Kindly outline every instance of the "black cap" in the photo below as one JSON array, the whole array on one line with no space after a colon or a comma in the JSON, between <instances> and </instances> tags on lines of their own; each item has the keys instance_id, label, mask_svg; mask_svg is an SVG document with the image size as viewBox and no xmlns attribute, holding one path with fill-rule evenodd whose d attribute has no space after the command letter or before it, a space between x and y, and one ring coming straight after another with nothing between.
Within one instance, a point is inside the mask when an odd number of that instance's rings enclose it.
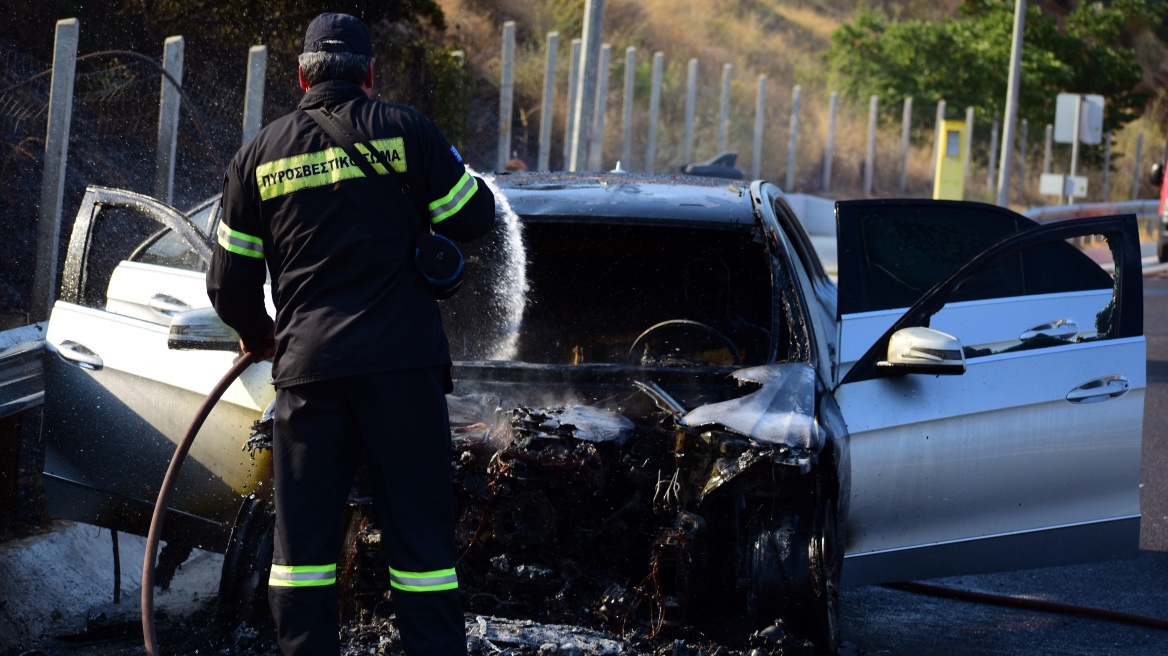
<instances>
[{"instance_id":1,"label":"black cap","mask_svg":"<svg viewBox=\"0 0 1168 656\"><path fill-rule=\"evenodd\" d=\"M368 56L373 55L370 35L365 25L354 16L338 13L323 13L312 21L306 31L303 46L303 52L348 52Z\"/></svg>"}]
</instances>

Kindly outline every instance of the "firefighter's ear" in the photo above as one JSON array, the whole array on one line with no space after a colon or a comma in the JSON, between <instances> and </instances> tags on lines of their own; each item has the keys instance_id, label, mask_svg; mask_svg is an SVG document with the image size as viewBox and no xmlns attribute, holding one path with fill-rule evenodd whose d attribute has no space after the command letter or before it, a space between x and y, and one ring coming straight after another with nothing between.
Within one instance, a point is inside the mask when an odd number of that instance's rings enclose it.
<instances>
[{"instance_id":1,"label":"firefighter's ear","mask_svg":"<svg viewBox=\"0 0 1168 656\"><path fill-rule=\"evenodd\" d=\"M309 91L310 87L305 79L304 74L302 68L298 65L298 71L299 85L305 92Z\"/></svg>"},{"instance_id":2,"label":"firefighter's ear","mask_svg":"<svg viewBox=\"0 0 1168 656\"><path fill-rule=\"evenodd\" d=\"M369 98L373 98L373 86L374 82L373 69L374 61L371 57L365 77L361 85L361 87Z\"/></svg>"}]
</instances>

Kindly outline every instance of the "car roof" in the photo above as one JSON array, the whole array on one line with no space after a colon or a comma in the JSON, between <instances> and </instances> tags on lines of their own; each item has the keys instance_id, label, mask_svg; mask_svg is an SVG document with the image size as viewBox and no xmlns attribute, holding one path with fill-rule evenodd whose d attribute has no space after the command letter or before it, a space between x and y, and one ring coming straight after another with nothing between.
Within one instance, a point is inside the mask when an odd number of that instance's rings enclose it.
<instances>
[{"instance_id":1,"label":"car roof","mask_svg":"<svg viewBox=\"0 0 1168 656\"><path fill-rule=\"evenodd\" d=\"M754 226L755 219L747 182L682 175L659 175L618 172L606 173L521 173L498 174L494 181L506 197L512 209L527 220L611 223L610 219L621 219L625 222L675 223L689 225L699 223L729 226Z\"/></svg>"}]
</instances>

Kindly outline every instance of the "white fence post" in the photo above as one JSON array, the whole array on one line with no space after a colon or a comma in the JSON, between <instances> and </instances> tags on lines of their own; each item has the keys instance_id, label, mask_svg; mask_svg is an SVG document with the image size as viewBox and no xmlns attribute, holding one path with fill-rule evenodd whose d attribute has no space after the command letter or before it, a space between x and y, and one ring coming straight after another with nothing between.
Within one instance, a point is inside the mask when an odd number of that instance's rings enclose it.
<instances>
[{"instance_id":1,"label":"white fence post","mask_svg":"<svg viewBox=\"0 0 1168 656\"><path fill-rule=\"evenodd\" d=\"M1105 203L1109 203L1110 179L1110 171L1112 144L1112 133L1108 132L1105 136L1105 147L1103 167L1103 173L1101 195L1101 202Z\"/></svg>"},{"instance_id":2,"label":"white fence post","mask_svg":"<svg viewBox=\"0 0 1168 656\"><path fill-rule=\"evenodd\" d=\"M799 115L801 104L801 85L796 85L793 89L791 114L789 124L789 132L786 174L784 192L794 192L795 182L798 135L800 124Z\"/></svg>"},{"instance_id":3,"label":"white fence post","mask_svg":"<svg viewBox=\"0 0 1168 656\"><path fill-rule=\"evenodd\" d=\"M996 118L992 124L990 142L987 152L988 166L986 186L990 194L996 194L996 178L997 150L995 147L998 142L1000 123Z\"/></svg>"},{"instance_id":4,"label":"white fence post","mask_svg":"<svg viewBox=\"0 0 1168 656\"><path fill-rule=\"evenodd\" d=\"M683 149L683 164L691 163L693 152L693 144L698 64L698 59L689 59L687 75L687 87L685 111L685 125Z\"/></svg>"},{"instance_id":5,"label":"white fence post","mask_svg":"<svg viewBox=\"0 0 1168 656\"><path fill-rule=\"evenodd\" d=\"M664 53L659 51L654 54L653 61L647 142L645 164L644 171L650 173L654 172L661 90L663 74Z\"/></svg>"},{"instance_id":6,"label":"white fence post","mask_svg":"<svg viewBox=\"0 0 1168 656\"><path fill-rule=\"evenodd\" d=\"M153 194L156 199L168 204L173 203L173 185L180 103L180 97L178 91L165 76L161 76L161 83L159 113L159 121ZM184 40L182 36L171 36L164 41L163 69L172 76L178 84L182 83L184 49Z\"/></svg>"},{"instance_id":7,"label":"white fence post","mask_svg":"<svg viewBox=\"0 0 1168 656\"><path fill-rule=\"evenodd\" d=\"M1047 123L1045 130L1044 159L1042 173L1051 173L1053 148L1053 125Z\"/></svg>"},{"instance_id":8,"label":"white fence post","mask_svg":"<svg viewBox=\"0 0 1168 656\"><path fill-rule=\"evenodd\" d=\"M830 187L832 171L832 162L834 145L836 121L838 104L838 92L832 91L830 96L829 109L828 129L827 134L824 152L824 160L822 182L823 191L829 191Z\"/></svg>"},{"instance_id":9,"label":"white fence post","mask_svg":"<svg viewBox=\"0 0 1168 656\"><path fill-rule=\"evenodd\" d=\"M943 124L946 111L946 100L940 99L937 104L935 124L934 139L930 164L931 173L930 174L931 188L936 189L936 173L938 154L943 146L942 141L945 135L943 133Z\"/></svg>"},{"instance_id":10,"label":"white fence post","mask_svg":"<svg viewBox=\"0 0 1168 656\"><path fill-rule=\"evenodd\" d=\"M913 97L905 97L902 118L901 161L900 174L898 184L898 190L901 195L906 194L907 182L907 172L910 141L912 105Z\"/></svg>"},{"instance_id":11,"label":"white fence post","mask_svg":"<svg viewBox=\"0 0 1168 656\"><path fill-rule=\"evenodd\" d=\"M635 67L636 49L633 45L626 48L624 90L624 96L623 100L621 164L623 169L632 170L631 140L635 79Z\"/></svg>"},{"instance_id":12,"label":"white fence post","mask_svg":"<svg viewBox=\"0 0 1168 656\"><path fill-rule=\"evenodd\" d=\"M967 107L965 121L965 142L966 146L963 157L963 164L964 174L963 179L964 187L967 191L970 187L971 174L970 169L971 156L974 127L975 112L973 107Z\"/></svg>"},{"instance_id":13,"label":"white fence post","mask_svg":"<svg viewBox=\"0 0 1168 656\"><path fill-rule=\"evenodd\" d=\"M596 106L594 112L594 124L589 145L588 171L600 171L603 167L603 148L608 90L608 83L610 75L611 44L602 44L598 73L598 78L596 94Z\"/></svg>"},{"instance_id":14,"label":"white fence post","mask_svg":"<svg viewBox=\"0 0 1168 656\"><path fill-rule=\"evenodd\" d=\"M1137 138L1137 142L1136 151L1133 174L1133 179L1131 196L1131 200L1138 200L1140 183L1140 169L1144 139L1144 135L1140 134Z\"/></svg>"},{"instance_id":15,"label":"white fence post","mask_svg":"<svg viewBox=\"0 0 1168 656\"><path fill-rule=\"evenodd\" d=\"M872 95L870 99L868 126L868 136L865 160L863 180L863 190L865 195L871 195L874 175L874 164L876 145L878 109L878 96Z\"/></svg>"},{"instance_id":16,"label":"white fence post","mask_svg":"<svg viewBox=\"0 0 1168 656\"><path fill-rule=\"evenodd\" d=\"M542 172L549 171L549 166L551 143L551 133L554 110L555 78L558 49L558 32L552 31L547 34L545 75L541 111L538 160L536 170Z\"/></svg>"},{"instance_id":17,"label":"white fence post","mask_svg":"<svg viewBox=\"0 0 1168 656\"><path fill-rule=\"evenodd\" d=\"M570 166L572 147L572 140L575 133L575 121L576 97L579 78L579 70L582 48L582 39L572 39L570 43L570 52L566 126L565 132L562 170L568 170Z\"/></svg>"},{"instance_id":18,"label":"white fence post","mask_svg":"<svg viewBox=\"0 0 1168 656\"><path fill-rule=\"evenodd\" d=\"M718 154L726 151L728 142L728 132L730 117L730 90L732 74L732 65L728 63L723 65L721 85L720 110L717 137L717 150Z\"/></svg>"},{"instance_id":19,"label":"white fence post","mask_svg":"<svg viewBox=\"0 0 1168 656\"><path fill-rule=\"evenodd\" d=\"M37 253L29 318L33 321L48 320L57 290L57 266L59 247L61 217L67 158L79 28L79 19L71 18L56 22L53 64L45 141L45 151L37 233Z\"/></svg>"},{"instance_id":20,"label":"white fence post","mask_svg":"<svg viewBox=\"0 0 1168 656\"><path fill-rule=\"evenodd\" d=\"M267 45L257 45L249 48L242 130L242 143L246 144L258 133L262 126L262 115L266 74Z\"/></svg>"},{"instance_id":21,"label":"white fence post","mask_svg":"<svg viewBox=\"0 0 1168 656\"><path fill-rule=\"evenodd\" d=\"M569 171L579 171L587 165L588 146L590 142L591 131L595 124L595 115L598 69L601 47L604 0L585 0L585 10L583 28L584 41L581 54L581 69L577 87L576 104L574 110L575 116L573 125L574 129L571 140L571 155L569 159Z\"/></svg>"},{"instance_id":22,"label":"white fence post","mask_svg":"<svg viewBox=\"0 0 1168 656\"><path fill-rule=\"evenodd\" d=\"M1018 156L1017 175L1017 197L1019 202L1025 203L1025 181L1027 161L1028 129L1028 123L1027 119L1022 119L1020 124L1019 140L1017 158Z\"/></svg>"},{"instance_id":23,"label":"white fence post","mask_svg":"<svg viewBox=\"0 0 1168 656\"><path fill-rule=\"evenodd\" d=\"M502 71L501 81L498 126L498 140L496 164L495 171L503 171L511 157L511 127L513 111L513 89L515 46L515 21L505 21L503 28Z\"/></svg>"},{"instance_id":24,"label":"white fence post","mask_svg":"<svg viewBox=\"0 0 1168 656\"><path fill-rule=\"evenodd\" d=\"M759 75L756 106L756 113L753 136L753 155L751 171L751 180L760 179L763 136L765 124L765 107L767 75Z\"/></svg>"}]
</instances>

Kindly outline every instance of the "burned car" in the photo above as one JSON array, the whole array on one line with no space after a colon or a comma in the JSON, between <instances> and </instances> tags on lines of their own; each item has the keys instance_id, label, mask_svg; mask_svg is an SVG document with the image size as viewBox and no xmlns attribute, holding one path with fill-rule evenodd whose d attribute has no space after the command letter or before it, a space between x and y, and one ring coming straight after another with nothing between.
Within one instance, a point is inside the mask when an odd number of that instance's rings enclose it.
<instances>
[{"instance_id":1,"label":"burned car","mask_svg":"<svg viewBox=\"0 0 1168 656\"><path fill-rule=\"evenodd\" d=\"M1041 226L1005 209L973 203L914 200L838 201L838 285L828 276L782 191L768 183L612 174L518 174L498 177L498 229L468 249L465 289L442 306L454 363L455 392L449 397L461 588L468 611L555 622L581 622L655 637L698 625L708 632L762 628L778 618L825 653L835 652L838 587L1135 556L1139 530L1138 477L1145 367L1138 233L1134 217L1108 217ZM198 402L236 357L234 339L208 308L202 278L218 206L213 201L186 215L134 194L92 187L79 213L48 337L45 481L52 513L143 534L170 451ZM256 365L230 389L190 453L167 525L168 549L195 546L226 552L221 601L262 604L271 521L266 502L270 369ZM343 582L347 611L377 610L388 586L367 496L358 482L351 498ZM1067 240L1099 234L1110 244L1115 274L1106 272ZM113 230L109 243L142 243L128 254L98 245L102 229ZM119 215L138 215L149 228L128 232Z\"/></svg>"}]
</instances>

